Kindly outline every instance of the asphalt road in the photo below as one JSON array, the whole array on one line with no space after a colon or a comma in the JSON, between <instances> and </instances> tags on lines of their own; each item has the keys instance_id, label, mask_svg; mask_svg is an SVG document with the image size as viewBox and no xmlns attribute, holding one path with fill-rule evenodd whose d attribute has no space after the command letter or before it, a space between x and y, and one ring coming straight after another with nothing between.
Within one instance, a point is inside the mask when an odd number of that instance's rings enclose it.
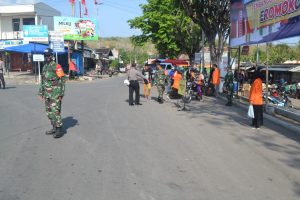
<instances>
[{"instance_id":1,"label":"asphalt road","mask_svg":"<svg viewBox=\"0 0 300 200\"><path fill-rule=\"evenodd\" d=\"M44 134L50 126L44 111L44 104L36 97L38 86L12 86L0 91L0 200L146 200L300 200L300 137L266 120L261 130L252 130L246 117L246 111L236 107L225 107L222 100L206 97L203 102L194 102L188 106L189 112L178 111L174 101L160 105L154 99L146 102L142 97L142 106L128 106L128 88L122 84L124 78L110 78L110 79L81 83L71 83L67 85L63 106L64 126L68 133L58 140Z\"/></svg>"}]
</instances>

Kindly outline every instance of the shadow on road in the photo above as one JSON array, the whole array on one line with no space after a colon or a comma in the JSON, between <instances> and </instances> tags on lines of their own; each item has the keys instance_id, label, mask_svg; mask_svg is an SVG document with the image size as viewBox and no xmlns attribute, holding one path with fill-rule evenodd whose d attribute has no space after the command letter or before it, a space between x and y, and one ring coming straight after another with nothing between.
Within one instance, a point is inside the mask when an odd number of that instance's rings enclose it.
<instances>
[{"instance_id":1,"label":"shadow on road","mask_svg":"<svg viewBox=\"0 0 300 200\"><path fill-rule=\"evenodd\" d=\"M264 118L264 125L261 130L252 130L251 124L251 120L246 117L247 113L247 110L235 104L231 107L225 106L225 101L218 99L206 97L204 102L194 103L194 102L187 105L189 111L183 113L190 118L202 118L199 125L202 126L201 121L209 123L215 126L216 130L221 130L229 126L236 127L235 131L230 133L235 136L237 142L241 142L248 139L252 140L263 146L269 150L278 152L284 155L286 157L279 160L294 169L300 170L300 160L298 156L300 151L300 135L287 130L287 129L276 124L268 119ZM283 136L287 138L291 139L297 143L295 144L280 144L278 141L278 137ZM244 134L239 131L248 129L254 133L252 134ZM279 134L277 135L272 134L268 134L267 129L269 129ZM295 189L295 193L300 196L300 188ZM295 186L299 187L300 183L295 183ZM224 116L222 120L220 120L220 116ZM211 117L206 117L209 115Z\"/></svg>"},{"instance_id":2,"label":"shadow on road","mask_svg":"<svg viewBox=\"0 0 300 200\"><path fill-rule=\"evenodd\" d=\"M66 132L67 130L68 129L77 125L78 125L78 120L77 120L70 116L71 117L67 117L63 119L63 127L65 130Z\"/></svg>"},{"instance_id":3,"label":"shadow on road","mask_svg":"<svg viewBox=\"0 0 300 200\"><path fill-rule=\"evenodd\" d=\"M7 88L6 86L4 90L11 89L15 89L17 87L9 86ZM0 89L1 90L3 90L2 86Z\"/></svg>"}]
</instances>

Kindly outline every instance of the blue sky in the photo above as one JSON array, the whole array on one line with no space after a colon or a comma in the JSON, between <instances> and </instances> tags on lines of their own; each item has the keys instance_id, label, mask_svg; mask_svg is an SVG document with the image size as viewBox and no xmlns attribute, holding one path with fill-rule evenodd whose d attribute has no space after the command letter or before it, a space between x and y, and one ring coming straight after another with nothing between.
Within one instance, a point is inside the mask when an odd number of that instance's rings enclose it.
<instances>
[{"instance_id":1,"label":"blue sky","mask_svg":"<svg viewBox=\"0 0 300 200\"><path fill-rule=\"evenodd\" d=\"M145 0L98 0L96 1L103 4L96 6L94 4L94 0L86 0L87 5L88 9L88 16L82 16L84 17L95 18L99 20L100 37L106 37L117 36L126 37L140 34L140 30L131 30L127 22L127 21L136 17L142 15L142 11L139 6L141 4L145 4L148 2ZM5 4L9 5L16 4L28 4L36 2L43 2L58 10L62 13L62 16L71 16L72 12L71 5L68 0L1 0L1 5ZM75 0L76 2L76 16L79 17L79 0ZM84 13L84 10L81 11Z\"/></svg>"}]
</instances>

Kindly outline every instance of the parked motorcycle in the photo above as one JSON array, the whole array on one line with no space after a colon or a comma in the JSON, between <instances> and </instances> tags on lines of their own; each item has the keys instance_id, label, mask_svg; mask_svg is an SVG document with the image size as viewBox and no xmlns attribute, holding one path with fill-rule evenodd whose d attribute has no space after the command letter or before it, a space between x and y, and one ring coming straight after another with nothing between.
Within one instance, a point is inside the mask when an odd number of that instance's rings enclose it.
<instances>
[{"instance_id":1,"label":"parked motorcycle","mask_svg":"<svg viewBox=\"0 0 300 200\"><path fill-rule=\"evenodd\" d=\"M202 89L201 85L197 84L197 82L195 81L187 81L186 85L186 89L185 94L182 98L185 103L190 103L193 98L197 99L198 100L202 100Z\"/></svg>"},{"instance_id":2,"label":"parked motorcycle","mask_svg":"<svg viewBox=\"0 0 300 200\"><path fill-rule=\"evenodd\" d=\"M281 107L293 108L295 106L293 106L291 101L288 97L288 96L284 90L281 95L282 96L277 96L277 92L276 94L273 90L270 95L268 97L268 101L273 104L278 106ZM265 101L266 99L266 95L264 93L263 97Z\"/></svg>"}]
</instances>

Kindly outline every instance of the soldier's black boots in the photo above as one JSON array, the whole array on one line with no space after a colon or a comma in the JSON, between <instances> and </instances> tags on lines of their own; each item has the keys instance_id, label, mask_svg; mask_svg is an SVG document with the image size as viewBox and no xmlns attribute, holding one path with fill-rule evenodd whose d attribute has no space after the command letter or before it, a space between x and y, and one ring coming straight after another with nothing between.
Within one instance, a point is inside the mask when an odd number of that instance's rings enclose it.
<instances>
[{"instance_id":1,"label":"soldier's black boots","mask_svg":"<svg viewBox=\"0 0 300 200\"><path fill-rule=\"evenodd\" d=\"M54 138L58 138L62 137L64 133L63 132L61 127L56 127L56 130L53 136Z\"/></svg>"},{"instance_id":2,"label":"soldier's black boots","mask_svg":"<svg viewBox=\"0 0 300 200\"><path fill-rule=\"evenodd\" d=\"M163 99L159 97L158 100L159 104L163 104Z\"/></svg>"},{"instance_id":3,"label":"soldier's black boots","mask_svg":"<svg viewBox=\"0 0 300 200\"><path fill-rule=\"evenodd\" d=\"M51 123L53 127L52 129L45 132L46 135L51 135L55 133L56 131L56 127L54 123L52 121Z\"/></svg>"}]
</instances>

